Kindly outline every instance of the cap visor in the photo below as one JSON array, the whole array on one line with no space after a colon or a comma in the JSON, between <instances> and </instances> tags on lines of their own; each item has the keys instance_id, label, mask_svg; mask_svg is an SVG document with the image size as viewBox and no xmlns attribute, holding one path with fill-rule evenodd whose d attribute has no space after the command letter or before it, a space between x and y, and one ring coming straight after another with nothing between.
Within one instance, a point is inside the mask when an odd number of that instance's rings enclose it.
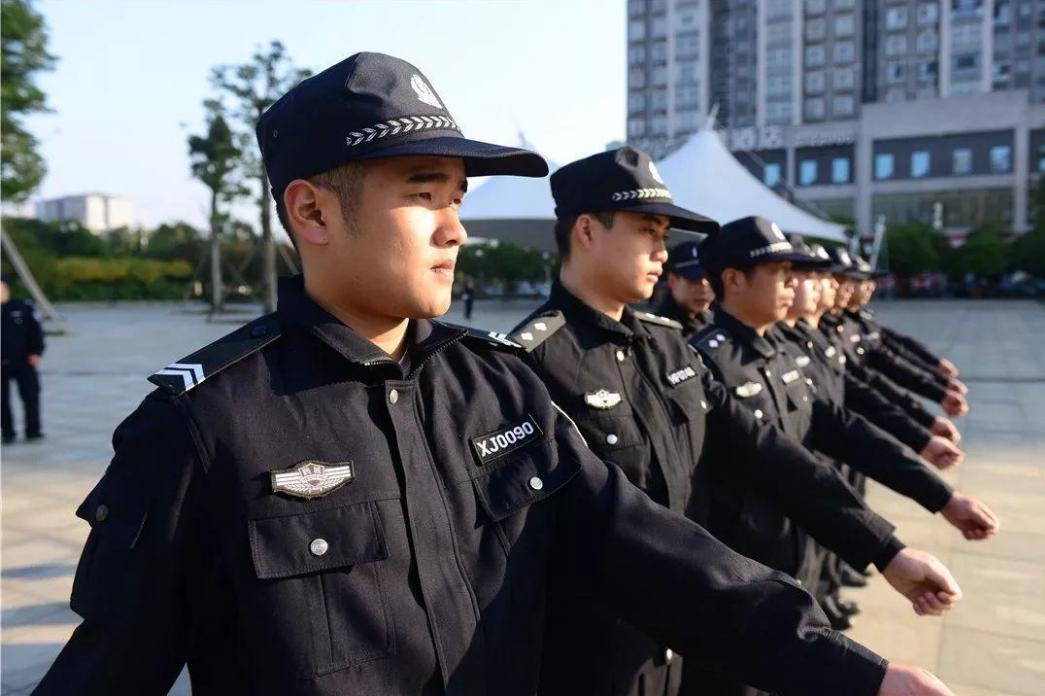
<instances>
[{"instance_id":1,"label":"cap visor","mask_svg":"<svg viewBox=\"0 0 1045 696\"><path fill-rule=\"evenodd\" d=\"M698 280L707 277L707 271L700 262L696 262L689 264L684 263L673 267L668 267L668 271L684 278L687 280Z\"/></svg>"},{"instance_id":2,"label":"cap visor","mask_svg":"<svg viewBox=\"0 0 1045 696\"><path fill-rule=\"evenodd\" d=\"M719 225L716 221L670 203L644 203L616 209L628 212L645 213L665 216L670 218L670 224L671 228L710 235L719 232Z\"/></svg>"},{"instance_id":3,"label":"cap visor","mask_svg":"<svg viewBox=\"0 0 1045 696\"><path fill-rule=\"evenodd\" d=\"M793 266L796 270L815 271L825 271L834 267L834 263L829 260L807 257L799 261L792 261Z\"/></svg>"},{"instance_id":4,"label":"cap visor","mask_svg":"<svg viewBox=\"0 0 1045 696\"><path fill-rule=\"evenodd\" d=\"M358 159L380 159L410 156L427 156L460 158L464 160L467 176L511 175L529 177L545 177L549 171L547 163L540 155L526 150L481 142L459 137L436 137L407 142L380 149L362 156Z\"/></svg>"}]
</instances>

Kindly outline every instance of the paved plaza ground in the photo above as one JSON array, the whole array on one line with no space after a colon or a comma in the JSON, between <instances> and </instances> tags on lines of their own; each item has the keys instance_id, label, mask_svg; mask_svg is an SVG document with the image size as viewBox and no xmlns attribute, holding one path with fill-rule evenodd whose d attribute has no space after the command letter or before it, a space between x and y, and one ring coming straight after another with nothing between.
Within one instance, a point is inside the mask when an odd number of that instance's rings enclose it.
<instances>
[{"instance_id":1,"label":"paved plaza ground","mask_svg":"<svg viewBox=\"0 0 1045 696\"><path fill-rule=\"evenodd\" d=\"M970 390L971 414L959 422L968 459L949 479L964 491L982 498L1002 517L1002 533L991 542L966 542L939 519L877 486L870 491L872 505L894 521L904 542L933 551L954 571L966 595L962 604L944 618L917 618L880 577L873 578L869 588L854 594L864 608L851 634L891 659L922 664L944 678L960 696L1041 696L1045 689L1045 306L1029 301L911 301L879 304L878 311L884 322L920 338L957 363ZM42 368L45 441L37 444L16 443L2 449L2 530L0 691L11 696L29 693L79 621L67 606L74 570L88 527L73 511L101 475L111 455L110 437L114 427L152 387L144 377L226 333L254 315L250 310L209 323L197 307L172 304L137 304L118 306L61 306L70 331L51 338ZM475 323L494 330L508 330L529 311L533 303L479 303ZM171 693L188 694L185 675ZM461 321L457 308L447 320Z\"/></svg>"}]
</instances>

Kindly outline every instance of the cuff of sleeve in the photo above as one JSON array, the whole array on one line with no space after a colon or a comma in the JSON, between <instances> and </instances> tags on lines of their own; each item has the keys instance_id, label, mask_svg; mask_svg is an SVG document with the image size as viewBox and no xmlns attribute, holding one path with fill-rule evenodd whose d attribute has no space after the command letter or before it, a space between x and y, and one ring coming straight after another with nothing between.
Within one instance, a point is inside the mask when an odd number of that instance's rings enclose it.
<instances>
[{"instance_id":1,"label":"cuff of sleeve","mask_svg":"<svg viewBox=\"0 0 1045 696\"><path fill-rule=\"evenodd\" d=\"M916 452L920 453L929 443L932 437L932 433L926 428L920 427L916 429L912 429L913 431L907 444Z\"/></svg>"},{"instance_id":2,"label":"cuff of sleeve","mask_svg":"<svg viewBox=\"0 0 1045 696\"><path fill-rule=\"evenodd\" d=\"M929 411L924 408L919 404L914 403L916 409L911 415L914 420L927 429L930 429L935 423L936 417Z\"/></svg>"},{"instance_id":3,"label":"cuff of sleeve","mask_svg":"<svg viewBox=\"0 0 1045 696\"><path fill-rule=\"evenodd\" d=\"M889 663L886 659L862 645L850 639L846 639L848 643L848 675L845 692L854 696L875 696L879 693L887 671Z\"/></svg>"},{"instance_id":4,"label":"cuff of sleeve","mask_svg":"<svg viewBox=\"0 0 1045 696\"><path fill-rule=\"evenodd\" d=\"M938 403L942 401L947 394L949 390L933 382L928 384L925 390L924 395L929 398Z\"/></svg>"},{"instance_id":5,"label":"cuff of sleeve","mask_svg":"<svg viewBox=\"0 0 1045 696\"><path fill-rule=\"evenodd\" d=\"M885 570L898 553L904 549L906 545L893 535L886 544L872 560L875 567L881 572Z\"/></svg>"},{"instance_id":6,"label":"cuff of sleeve","mask_svg":"<svg viewBox=\"0 0 1045 696\"><path fill-rule=\"evenodd\" d=\"M931 490L918 501L926 510L935 514L947 505L954 493L954 489L944 481L933 475L935 483Z\"/></svg>"}]
</instances>

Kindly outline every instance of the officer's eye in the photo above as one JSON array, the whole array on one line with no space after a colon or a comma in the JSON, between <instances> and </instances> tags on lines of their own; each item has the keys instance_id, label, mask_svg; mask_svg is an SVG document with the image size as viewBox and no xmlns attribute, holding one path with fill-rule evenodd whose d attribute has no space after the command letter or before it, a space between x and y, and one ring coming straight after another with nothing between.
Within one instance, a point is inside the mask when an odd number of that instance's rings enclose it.
<instances>
[{"instance_id":1,"label":"officer's eye","mask_svg":"<svg viewBox=\"0 0 1045 696\"><path fill-rule=\"evenodd\" d=\"M432 194L429 192L421 192L414 195L417 196L416 197L429 202L432 200Z\"/></svg>"}]
</instances>

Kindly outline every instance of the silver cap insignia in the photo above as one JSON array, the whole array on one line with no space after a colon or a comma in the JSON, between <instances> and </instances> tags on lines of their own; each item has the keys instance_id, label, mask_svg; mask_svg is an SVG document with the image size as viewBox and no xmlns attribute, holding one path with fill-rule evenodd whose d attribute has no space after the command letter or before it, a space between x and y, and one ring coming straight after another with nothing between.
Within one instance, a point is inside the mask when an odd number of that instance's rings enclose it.
<instances>
[{"instance_id":1,"label":"silver cap insignia","mask_svg":"<svg viewBox=\"0 0 1045 696\"><path fill-rule=\"evenodd\" d=\"M592 393L585 394L585 402L590 406L597 409L604 410L612 408L620 403L622 398L619 393L610 392L604 388Z\"/></svg>"},{"instance_id":2,"label":"silver cap insignia","mask_svg":"<svg viewBox=\"0 0 1045 696\"><path fill-rule=\"evenodd\" d=\"M351 461L334 464L328 464L310 460L306 460L288 469L270 471L271 483L273 492L309 499L321 497L354 480L354 469Z\"/></svg>"}]
</instances>

